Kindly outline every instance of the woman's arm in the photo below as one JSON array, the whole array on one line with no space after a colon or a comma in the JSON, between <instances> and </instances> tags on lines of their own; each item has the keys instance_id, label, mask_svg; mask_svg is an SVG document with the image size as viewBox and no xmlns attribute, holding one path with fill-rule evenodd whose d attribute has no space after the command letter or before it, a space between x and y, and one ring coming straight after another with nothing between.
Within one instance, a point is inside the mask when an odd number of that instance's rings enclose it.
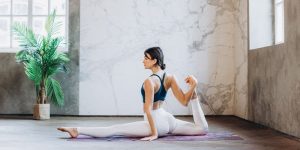
<instances>
[{"instance_id":1,"label":"woman's arm","mask_svg":"<svg viewBox=\"0 0 300 150\"><path fill-rule=\"evenodd\" d=\"M171 88L173 93L176 98L182 105L187 106L190 99L196 97L197 97L196 91L197 81L195 77L193 76L188 76L185 80L190 86L189 90L185 93L184 93L180 87L179 88L178 82L174 74L171 78Z\"/></svg>"},{"instance_id":2,"label":"woman's arm","mask_svg":"<svg viewBox=\"0 0 300 150\"><path fill-rule=\"evenodd\" d=\"M157 130L154 123L153 118L151 114L152 105L154 97L154 86L153 82L149 79L146 79L144 83L145 97L145 101L143 109L146 114L151 130L151 135L148 137L143 138L140 140L148 140L150 141L158 138L158 135Z\"/></svg>"}]
</instances>

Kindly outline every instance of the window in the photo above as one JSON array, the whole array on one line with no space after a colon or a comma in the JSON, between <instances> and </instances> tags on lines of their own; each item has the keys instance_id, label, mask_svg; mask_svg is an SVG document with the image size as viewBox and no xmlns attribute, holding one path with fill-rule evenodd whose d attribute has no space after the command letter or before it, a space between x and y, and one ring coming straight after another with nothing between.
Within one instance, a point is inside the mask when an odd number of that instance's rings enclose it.
<instances>
[{"instance_id":1,"label":"window","mask_svg":"<svg viewBox=\"0 0 300 150\"><path fill-rule=\"evenodd\" d=\"M249 10L249 48L251 49L255 49L282 43L284 42L284 0L248 0Z\"/></svg>"},{"instance_id":2,"label":"window","mask_svg":"<svg viewBox=\"0 0 300 150\"><path fill-rule=\"evenodd\" d=\"M274 8L275 30L275 44L279 44L284 42L284 4L283 0L275 0Z\"/></svg>"},{"instance_id":3,"label":"window","mask_svg":"<svg viewBox=\"0 0 300 150\"><path fill-rule=\"evenodd\" d=\"M44 24L48 15L56 8L56 21L63 22L60 31L59 36L64 36L66 40L62 42L68 41L67 32L68 28L67 27L67 4L67 0L0 0L0 40L1 38L0 45L0 51L12 52L16 52L18 49L18 43L13 36L11 28L14 22L20 22L25 24L32 28L35 33L40 34L45 34ZM60 48L62 50L67 50L67 45L62 44Z\"/></svg>"}]
</instances>

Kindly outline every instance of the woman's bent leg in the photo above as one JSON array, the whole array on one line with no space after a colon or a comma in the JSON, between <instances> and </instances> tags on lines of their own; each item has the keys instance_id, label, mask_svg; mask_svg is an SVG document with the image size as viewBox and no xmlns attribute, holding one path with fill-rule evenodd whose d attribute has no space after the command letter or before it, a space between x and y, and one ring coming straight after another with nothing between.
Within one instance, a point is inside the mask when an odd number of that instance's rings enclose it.
<instances>
[{"instance_id":1,"label":"woman's bent leg","mask_svg":"<svg viewBox=\"0 0 300 150\"><path fill-rule=\"evenodd\" d=\"M208 124L205 118L204 113L200 105L200 103L198 99L194 99L190 100L190 103L192 107L193 117L195 124L195 125L200 126L200 127L208 130Z\"/></svg>"},{"instance_id":2,"label":"woman's bent leg","mask_svg":"<svg viewBox=\"0 0 300 150\"><path fill-rule=\"evenodd\" d=\"M143 137L148 136L152 133L151 132L148 122L144 121L139 121L135 122L129 123L114 125L106 127L79 127L77 128L78 134L91 136L94 137L99 137L118 136L137 137Z\"/></svg>"},{"instance_id":3,"label":"woman's bent leg","mask_svg":"<svg viewBox=\"0 0 300 150\"><path fill-rule=\"evenodd\" d=\"M177 119L176 120L176 126L172 133L172 134L181 135L203 135L207 133L208 131L208 125L198 99L194 99L190 101L190 103L192 106L192 110L194 123L189 122Z\"/></svg>"}]
</instances>

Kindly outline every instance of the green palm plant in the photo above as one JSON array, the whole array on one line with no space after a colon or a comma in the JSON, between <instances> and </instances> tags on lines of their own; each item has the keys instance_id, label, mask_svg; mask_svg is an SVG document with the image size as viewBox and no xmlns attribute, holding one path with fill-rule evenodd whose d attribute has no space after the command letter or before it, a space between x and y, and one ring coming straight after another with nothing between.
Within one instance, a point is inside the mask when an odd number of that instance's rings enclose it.
<instances>
[{"instance_id":1,"label":"green palm plant","mask_svg":"<svg viewBox=\"0 0 300 150\"><path fill-rule=\"evenodd\" d=\"M17 62L23 63L25 70L25 74L34 82L37 96L36 104L44 104L48 103L48 98L57 106L64 106L64 96L61 85L58 81L54 79L55 74L59 72L67 72L66 64L69 60L68 56L65 53L57 51L58 46L62 43L63 37L56 36L59 32L59 28L62 26L61 22L55 22L56 12L55 10L49 15L48 15L45 27L47 34L45 35L39 35L34 33L32 29L23 24L17 23L14 24L12 29L19 42L20 51L16 53L16 58Z\"/></svg>"}]
</instances>

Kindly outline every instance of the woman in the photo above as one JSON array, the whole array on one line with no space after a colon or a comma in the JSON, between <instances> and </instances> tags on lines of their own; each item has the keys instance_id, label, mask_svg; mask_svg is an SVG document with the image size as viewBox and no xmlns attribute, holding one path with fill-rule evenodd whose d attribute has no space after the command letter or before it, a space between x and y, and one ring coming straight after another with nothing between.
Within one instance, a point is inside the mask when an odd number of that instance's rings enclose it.
<instances>
[{"instance_id":1,"label":"woman","mask_svg":"<svg viewBox=\"0 0 300 150\"><path fill-rule=\"evenodd\" d=\"M151 141L156 139L160 136L163 136L168 134L177 135L205 135L208 131L208 125L203 112L200 106L196 90L197 82L194 76L189 76L184 80L189 85L189 89L185 94L181 89L175 76L170 74L167 74L163 71L165 68L163 51L158 47L153 47L148 49L144 53L144 59L143 61L145 69L150 69L153 74L144 81L141 91L143 98L144 121L139 121L130 123L115 125L107 127L79 127L75 128L65 127L58 128L58 130L69 133L72 138L76 138L79 134L95 137L121 136L136 137L144 137L140 140L146 140ZM177 119L171 114L167 112L162 108L167 92L170 88L176 98L182 105L187 106L191 103L194 123L192 123Z\"/></svg>"}]
</instances>

